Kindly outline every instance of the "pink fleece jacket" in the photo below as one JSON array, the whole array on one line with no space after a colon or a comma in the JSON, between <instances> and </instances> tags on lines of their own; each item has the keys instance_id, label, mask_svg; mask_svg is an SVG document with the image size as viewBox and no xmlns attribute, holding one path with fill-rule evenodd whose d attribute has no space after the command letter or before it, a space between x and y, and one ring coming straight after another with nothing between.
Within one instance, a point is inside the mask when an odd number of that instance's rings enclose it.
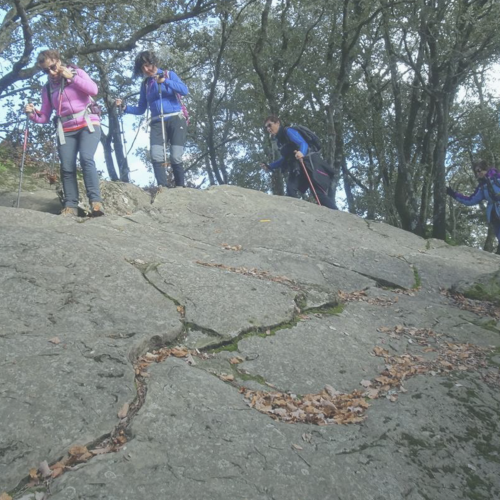
<instances>
[{"instance_id":1,"label":"pink fleece jacket","mask_svg":"<svg viewBox=\"0 0 500 500\"><path fill-rule=\"evenodd\" d=\"M49 97L49 85L44 86L42 92L42 102L41 109L30 115L30 119L36 123L48 123L53 110L55 109L57 115L62 117L77 113L85 109L91 101L90 96L95 96L98 92L98 88L95 82L80 68L76 68L76 75L71 79L65 79L59 113L60 84L61 80L51 80L50 85L52 92L51 100ZM74 131L87 126L84 115L80 117L63 122L63 128L64 132ZM91 121L95 126L100 124L99 116L94 114L89 114Z\"/></svg>"}]
</instances>

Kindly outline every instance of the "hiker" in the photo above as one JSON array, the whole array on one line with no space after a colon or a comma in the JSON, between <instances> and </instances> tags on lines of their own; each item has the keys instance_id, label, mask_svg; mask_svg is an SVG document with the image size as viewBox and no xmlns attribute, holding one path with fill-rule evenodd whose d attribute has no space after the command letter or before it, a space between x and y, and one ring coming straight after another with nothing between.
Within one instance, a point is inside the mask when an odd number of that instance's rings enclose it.
<instances>
[{"instance_id":1,"label":"hiker","mask_svg":"<svg viewBox=\"0 0 500 500\"><path fill-rule=\"evenodd\" d=\"M82 69L62 63L59 52L55 50L44 50L37 56L37 65L48 77L48 83L43 87L41 109L37 110L32 103L25 104L25 112L34 123L49 123L53 109L56 115L55 122L57 127L58 151L61 164L60 171L63 190L63 208L61 214L65 216L77 216L79 199L77 176L77 156L79 156L85 186L91 209L91 215L95 217L104 215L99 183L99 178L94 160L94 156L101 137L100 120L92 97L98 93L98 86Z\"/></svg>"},{"instance_id":2,"label":"hiker","mask_svg":"<svg viewBox=\"0 0 500 500\"><path fill-rule=\"evenodd\" d=\"M488 223L492 224L499 243L496 254L500 254L500 172L493 168L484 160L478 160L472 163L473 172L478 180L478 184L473 194L469 196L456 192L449 186L446 190L447 194L463 205L470 206L476 205L485 200L488 202L486 212Z\"/></svg>"},{"instance_id":3,"label":"hiker","mask_svg":"<svg viewBox=\"0 0 500 500\"><path fill-rule=\"evenodd\" d=\"M157 56L152 51L141 51L135 59L133 74L135 78L141 75L145 77L141 85L138 106L125 105L122 99L116 99L116 105L126 113L137 115L144 114L148 105L151 113L150 151L155 177L159 187L167 186L166 163L166 153L167 141L170 145L170 160L174 177L175 187L184 187L184 172L182 159L187 131L187 124L180 100L180 96L188 95L188 89L175 72L159 69Z\"/></svg>"},{"instance_id":4,"label":"hiker","mask_svg":"<svg viewBox=\"0 0 500 500\"><path fill-rule=\"evenodd\" d=\"M315 191L320 204L331 209L338 209L328 194L331 182L329 167L318 152L312 151L308 143L302 134L292 127L284 127L278 117L270 114L265 121L265 127L268 132L277 139L281 154L281 158L268 165L263 163L260 165L266 170L274 170L280 168L284 171L288 171L286 190L287 196L298 198L308 190ZM304 172L304 165L308 173Z\"/></svg>"}]
</instances>

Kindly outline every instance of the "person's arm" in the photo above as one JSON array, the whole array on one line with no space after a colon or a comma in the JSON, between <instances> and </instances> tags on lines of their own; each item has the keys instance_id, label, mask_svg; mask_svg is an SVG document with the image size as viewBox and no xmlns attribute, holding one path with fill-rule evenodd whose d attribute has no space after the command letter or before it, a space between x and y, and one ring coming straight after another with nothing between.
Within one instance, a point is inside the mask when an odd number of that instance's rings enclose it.
<instances>
[{"instance_id":1,"label":"person's arm","mask_svg":"<svg viewBox=\"0 0 500 500\"><path fill-rule=\"evenodd\" d=\"M41 124L48 123L53 110L53 108L49 98L49 85L44 85L41 96L42 99L41 108L40 110L33 109L35 110L29 114L29 119L34 122Z\"/></svg>"},{"instance_id":2,"label":"person's arm","mask_svg":"<svg viewBox=\"0 0 500 500\"><path fill-rule=\"evenodd\" d=\"M72 78L65 80L65 86L75 88L80 91L90 96L96 96L98 92L98 87L96 83L92 80L86 72L79 68L77 68Z\"/></svg>"},{"instance_id":3,"label":"person's arm","mask_svg":"<svg viewBox=\"0 0 500 500\"><path fill-rule=\"evenodd\" d=\"M147 108L146 89L146 85L149 83L143 81L141 84L139 100L137 106L126 105L123 111L126 113L137 115L143 115Z\"/></svg>"},{"instance_id":4,"label":"person's arm","mask_svg":"<svg viewBox=\"0 0 500 500\"><path fill-rule=\"evenodd\" d=\"M460 193L454 192L454 195L451 195L456 201L462 204L467 206L471 206L479 204L483 200L485 199L484 193L484 189L485 185L479 183L472 195L466 196Z\"/></svg>"},{"instance_id":5,"label":"person's arm","mask_svg":"<svg viewBox=\"0 0 500 500\"><path fill-rule=\"evenodd\" d=\"M282 157L268 165L267 166L268 169L271 170L275 170L280 168L283 166L284 158Z\"/></svg>"},{"instance_id":6,"label":"person's arm","mask_svg":"<svg viewBox=\"0 0 500 500\"><path fill-rule=\"evenodd\" d=\"M291 141L297 145L297 149L304 157L307 153L308 149L308 145L307 143L302 136L298 131L290 127L288 127L286 131L288 137Z\"/></svg>"}]
</instances>

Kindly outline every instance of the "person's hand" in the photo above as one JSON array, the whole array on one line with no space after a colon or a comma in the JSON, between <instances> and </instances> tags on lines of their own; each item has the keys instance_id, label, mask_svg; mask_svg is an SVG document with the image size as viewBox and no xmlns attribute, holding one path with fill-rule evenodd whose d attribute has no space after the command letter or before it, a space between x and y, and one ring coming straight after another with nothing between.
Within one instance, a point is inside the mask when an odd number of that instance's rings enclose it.
<instances>
[{"instance_id":1,"label":"person's hand","mask_svg":"<svg viewBox=\"0 0 500 500\"><path fill-rule=\"evenodd\" d=\"M35 108L33 104L31 103L29 103L25 105L24 112L29 115L30 115L35 112Z\"/></svg>"},{"instance_id":2,"label":"person's hand","mask_svg":"<svg viewBox=\"0 0 500 500\"><path fill-rule=\"evenodd\" d=\"M115 104L118 110L124 111L126 106L121 98L117 98L116 100L115 98Z\"/></svg>"},{"instance_id":3,"label":"person's hand","mask_svg":"<svg viewBox=\"0 0 500 500\"><path fill-rule=\"evenodd\" d=\"M454 198L456 194L454 190L449 186L448 185L446 189L446 193L449 197L450 196Z\"/></svg>"},{"instance_id":4,"label":"person's hand","mask_svg":"<svg viewBox=\"0 0 500 500\"><path fill-rule=\"evenodd\" d=\"M71 79L74 77L74 73L72 72L70 68L66 67L67 66L60 65L58 69L58 71L59 75L66 79Z\"/></svg>"},{"instance_id":5,"label":"person's hand","mask_svg":"<svg viewBox=\"0 0 500 500\"><path fill-rule=\"evenodd\" d=\"M303 158L304 156L302 152L297 150L296 152L295 150L295 158L298 159L298 160Z\"/></svg>"},{"instance_id":6,"label":"person's hand","mask_svg":"<svg viewBox=\"0 0 500 500\"><path fill-rule=\"evenodd\" d=\"M265 171L269 171L269 166L265 163L261 163L261 168L265 170Z\"/></svg>"},{"instance_id":7,"label":"person's hand","mask_svg":"<svg viewBox=\"0 0 500 500\"><path fill-rule=\"evenodd\" d=\"M157 83L162 83L166 81L165 73L161 72L163 73L158 73L156 76Z\"/></svg>"}]
</instances>

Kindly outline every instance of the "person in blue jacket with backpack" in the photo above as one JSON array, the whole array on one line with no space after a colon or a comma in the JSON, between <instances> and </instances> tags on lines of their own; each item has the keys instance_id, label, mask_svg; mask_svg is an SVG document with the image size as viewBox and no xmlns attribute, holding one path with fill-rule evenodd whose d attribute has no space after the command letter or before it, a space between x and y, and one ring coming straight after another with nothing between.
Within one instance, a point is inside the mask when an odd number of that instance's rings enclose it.
<instances>
[{"instance_id":1,"label":"person in blue jacket with backpack","mask_svg":"<svg viewBox=\"0 0 500 500\"><path fill-rule=\"evenodd\" d=\"M139 53L135 59L133 73L134 77L145 76L140 89L139 101L137 106L123 105L122 99L116 99L116 105L122 108L123 112L138 115L144 114L148 106L151 112L150 151L155 177L159 186L167 186L166 163L166 154L167 142L170 146L170 163L172 167L176 187L184 187L183 155L187 132L187 122L180 96L188 95L188 89L175 72L163 70L158 67L159 63L157 56L153 52L145 50Z\"/></svg>"},{"instance_id":2,"label":"person in blue jacket with backpack","mask_svg":"<svg viewBox=\"0 0 500 500\"><path fill-rule=\"evenodd\" d=\"M499 242L497 253L500 254L500 174L496 169L489 166L485 160L478 160L473 163L472 167L475 175L478 180L478 184L472 195L466 196L460 193L454 191L451 187L447 187L447 194L463 205L470 206L476 205L483 201L487 201L487 210L486 208L487 221L492 224L497 238Z\"/></svg>"},{"instance_id":3,"label":"person in blue jacket with backpack","mask_svg":"<svg viewBox=\"0 0 500 500\"><path fill-rule=\"evenodd\" d=\"M320 204L331 209L337 209L335 203L328 195L331 182L331 175L328 171L329 167L317 152L311 151L308 143L302 134L295 128L282 126L280 119L274 115L269 115L264 122L266 131L277 139L281 154L281 158L268 165L263 163L261 165L264 169L269 170L281 169L288 172L286 191L287 196L296 198L305 193L309 188L314 191Z\"/></svg>"}]
</instances>

